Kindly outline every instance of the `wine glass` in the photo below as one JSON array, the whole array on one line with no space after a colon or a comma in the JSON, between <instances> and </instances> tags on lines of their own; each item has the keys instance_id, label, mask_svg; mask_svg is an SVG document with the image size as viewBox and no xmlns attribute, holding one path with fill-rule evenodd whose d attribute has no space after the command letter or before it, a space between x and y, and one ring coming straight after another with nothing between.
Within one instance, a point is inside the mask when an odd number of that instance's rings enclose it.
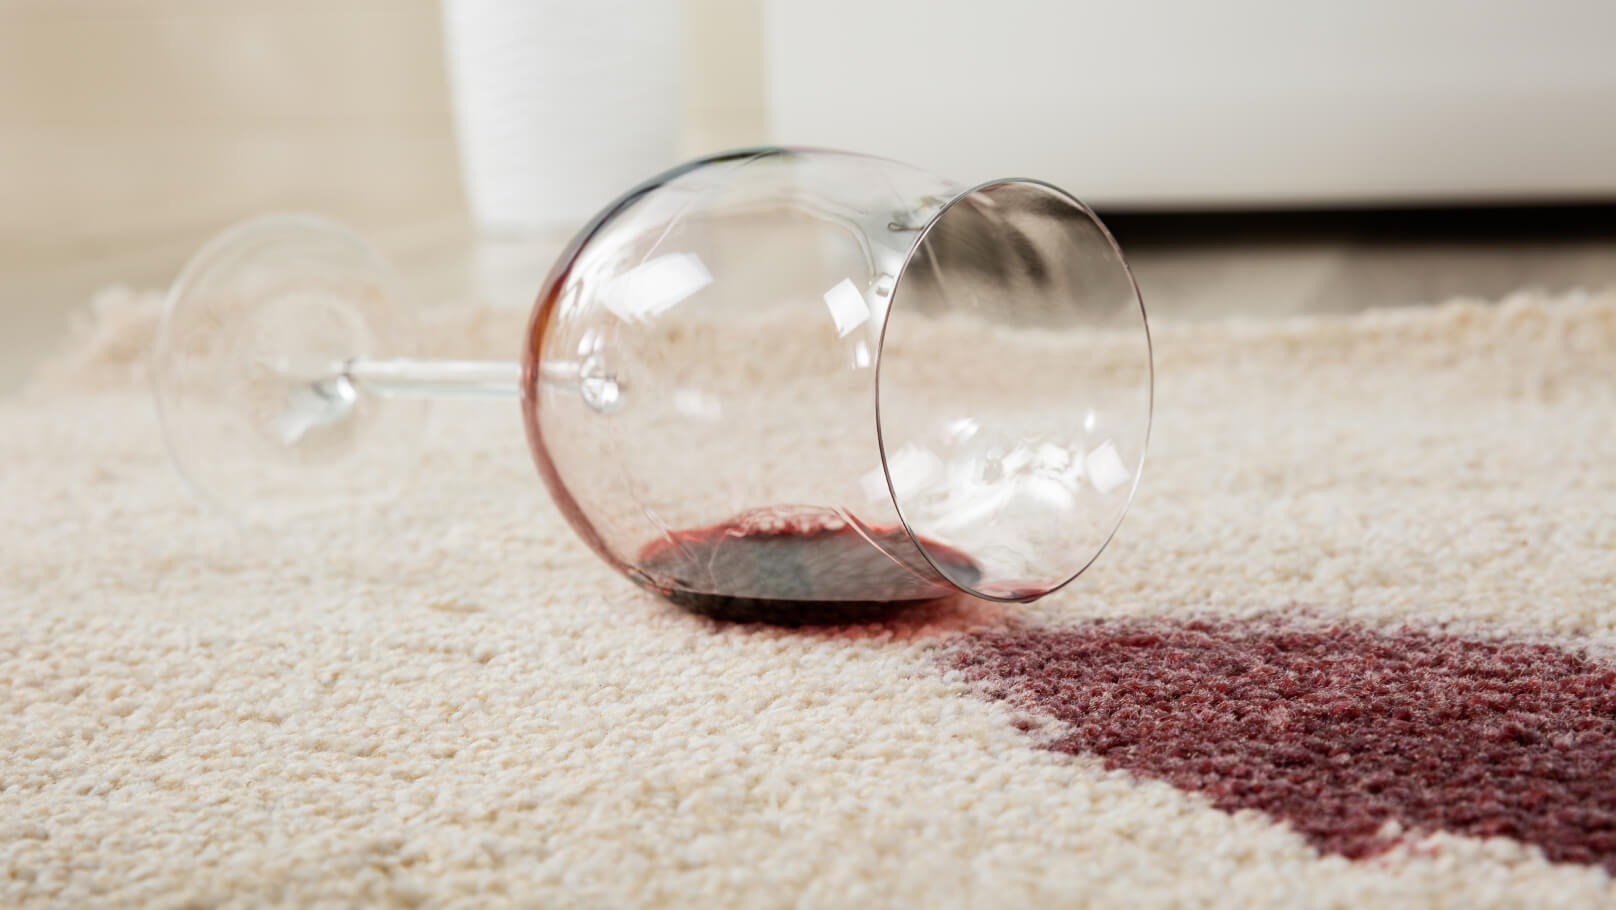
<instances>
[{"instance_id":1,"label":"wine glass","mask_svg":"<svg viewBox=\"0 0 1616 910\"><path fill-rule=\"evenodd\" d=\"M396 496L415 459L424 399L468 396L517 398L535 463L555 503L589 548L627 578L690 609L723 619L799 623L854 621L899 606L961 592L994 601L1026 602L1061 588L1092 563L1116 531L1137 487L1151 421L1153 372L1145 311L1121 250L1093 212L1062 189L1021 177L963 187L894 161L844 152L767 147L716 154L657 175L606 206L567 246L541 288L516 363L417 360L417 328L393 269L348 231L321 219L278 215L237 226L203 247L170 289L153 356L154 387L170 453L194 488L244 521L273 521L298 508Z\"/></svg>"}]
</instances>

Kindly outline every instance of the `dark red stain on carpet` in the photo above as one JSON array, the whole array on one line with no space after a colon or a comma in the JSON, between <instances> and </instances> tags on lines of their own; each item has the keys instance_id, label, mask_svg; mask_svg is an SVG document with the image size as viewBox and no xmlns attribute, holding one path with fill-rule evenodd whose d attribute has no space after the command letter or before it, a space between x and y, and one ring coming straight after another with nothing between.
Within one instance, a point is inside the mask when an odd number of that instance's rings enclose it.
<instances>
[{"instance_id":1,"label":"dark red stain on carpet","mask_svg":"<svg viewBox=\"0 0 1616 910\"><path fill-rule=\"evenodd\" d=\"M1093 623L1060 630L1011 629L966 636L949 659L994 696L1062 722L1064 729L1047 747L1063 753L1097 755L1107 766L1204 794L1222 810L1256 809L1286 823L1320 849L1356 859L1376 855L1399 842L1382 827L1394 821L1411 836L1437 831L1477 837L1504 836L1541 848L1550 861L1598 864L1616 875L1616 669L1583 655L1542 644L1470 639L1415 629L1383 630L1272 620L1251 623L1154 620Z\"/></svg>"}]
</instances>

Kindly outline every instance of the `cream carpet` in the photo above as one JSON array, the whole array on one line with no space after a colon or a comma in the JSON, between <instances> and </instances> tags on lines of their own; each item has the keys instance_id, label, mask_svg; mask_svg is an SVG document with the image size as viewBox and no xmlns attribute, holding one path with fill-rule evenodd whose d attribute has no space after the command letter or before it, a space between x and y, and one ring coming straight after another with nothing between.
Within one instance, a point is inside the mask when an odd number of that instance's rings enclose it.
<instances>
[{"instance_id":1,"label":"cream carpet","mask_svg":"<svg viewBox=\"0 0 1616 910\"><path fill-rule=\"evenodd\" d=\"M646 596L596 562L547 503L509 403L440 410L419 481L400 502L363 515L312 520L282 534L233 533L187 493L166 462L142 375L153 300L114 292L98 302L99 321L20 398L0 404L0 496L6 520L0 570L0 905L703 906L1547 907L1616 904L1616 605L1616 296L1525 299L1282 323L1158 328L1158 420L1140 496L1116 541L1095 567L1057 597L1009 611L961 603L872 626L802 630L716 625ZM435 335L455 354L499 356L510 351L522 314L447 315Z\"/></svg>"}]
</instances>

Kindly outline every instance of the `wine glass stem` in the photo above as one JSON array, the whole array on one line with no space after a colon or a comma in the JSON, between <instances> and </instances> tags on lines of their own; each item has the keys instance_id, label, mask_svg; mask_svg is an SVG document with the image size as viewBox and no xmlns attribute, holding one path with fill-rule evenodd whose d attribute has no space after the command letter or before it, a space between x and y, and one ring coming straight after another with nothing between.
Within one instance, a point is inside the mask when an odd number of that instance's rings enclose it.
<instances>
[{"instance_id":1,"label":"wine glass stem","mask_svg":"<svg viewBox=\"0 0 1616 910\"><path fill-rule=\"evenodd\" d=\"M375 359L359 357L302 370L281 362L263 362L289 382L281 411L273 422L283 444L295 445L315 428L337 424L351 418L360 399L365 396L396 399L518 399L522 392L522 367L515 362L405 359L401 358ZM597 356L580 362L546 361L540 369L540 381L547 387L575 393L593 410L606 415L622 406L622 388L614 374L604 371Z\"/></svg>"},{"instance_id":2,"label":"wine glass stem","mask_svg":"<svg viewBox=\"0 0 1616 910\"><path fill-rule=\"evenodd\" d=\"M338 424L351 418L360 399L367 396L390 399L516 399L522 394L522 368L518 363L494 361L433 360L397 358L377 359L359 357L302 369L283 362L264 361L263 365L278 372L288 383L281 410L274 419L275 430L284 445L295 445L315 428ZM596 374L587 360L582 364L551 361L541 367L541 383L580 395L587 404L606 414L619 402L615 377Z\"/></svg>"},{"instance_id":3,"label":"wine glass stem","mask_svg":"<svg viewBox=\"0 0 1616 910\"><path fill-rule=\"evenodd\" d=\"M347 379L360 391L384 398L515 398L521 395L521 366L516 362L421 359L384 359L356 358L334 366L333 375ZM561 364L559 370L546 366L544 379L576 384L576 369L566 370L571 365Z\"/></svg>"},{"instance_id":4,"label":"wine glass stem","mask_svg":"<svg viewBox=\"0 0 1616 910\"><path fill-rule=\"evenodd\" d=\"M392 358L356 358L334 365L314 383L347 380L356 390L384 398L407 399L461 398L511 399L521 396L522 367L517 362ZM608 377L594 375L588 363L547 361L542 364L540 380L546 386L566 390L584 390Z\"/></svg>"}]
</instances>

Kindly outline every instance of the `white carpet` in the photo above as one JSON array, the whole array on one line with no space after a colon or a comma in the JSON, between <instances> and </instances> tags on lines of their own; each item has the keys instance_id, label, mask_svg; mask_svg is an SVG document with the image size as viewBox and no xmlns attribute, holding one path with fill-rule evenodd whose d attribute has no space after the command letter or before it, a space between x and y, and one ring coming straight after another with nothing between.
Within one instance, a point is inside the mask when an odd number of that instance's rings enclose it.
<instances>
[{"instance_id":1,"label":"white carpet","mask_svg":"<svg viewBox=\"0 0 1616 910\"><path fill-rule=\"evenodd\" d=\"M12 905L804 906L1590 906L1616 902L1604 861L1548 863L1535 845L1416 830L1393 851L1357 861L1325 851L1262 812L1218 810L1206 796L1039 747L1059 730L983 694L946 660L977 629L1010 621L1057 628L1096 617L1255 616L1305 607L1328 620L1379 629L1410 620L1612 654L1616 631L1616 296L1513 300L1270 324L1158 328L1157 427L1136 507L1101 562L1061 594L1026 608L990 610L964 605L875 627L803 631L716 625L651 598L595 561L548 503L509 403L443 409L417 484L399 503L362 516L311 519L280 533L235 534L190 496L167 464L142 377L152 301L114 293L101 301L101 321L23 397L0 405L0 498L7 521L0 556L0 903ZM457 354L505 356L523 314L445 316L436 337Z\"/></svg>"}]
</instances>

